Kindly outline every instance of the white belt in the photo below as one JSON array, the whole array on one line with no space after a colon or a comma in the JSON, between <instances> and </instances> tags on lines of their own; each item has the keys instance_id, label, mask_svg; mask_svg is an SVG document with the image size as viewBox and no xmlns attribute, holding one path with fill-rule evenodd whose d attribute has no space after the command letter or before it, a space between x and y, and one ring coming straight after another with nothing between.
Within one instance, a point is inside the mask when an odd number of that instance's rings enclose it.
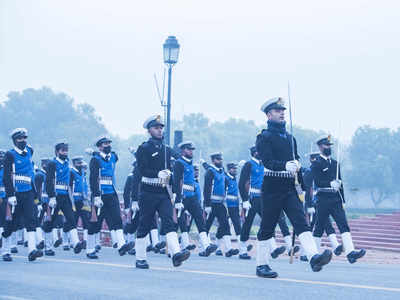
<instances>
[{"instance_id":1,"label":"white belt","mask_svg":"<svg viewBox=\"0 0 400 300\"><path fill-rule=\"evenodd\" d=\"M211 201L212 200L224 201L225 199L225 197L224 196L212 195L211 197Z\"/></svg>"},{"instance_id":2,"label":"white belt","mask_svg":"<svg viewBox=\"0 0 400 300\"><path fill-rule=\"evenodd\" d=\"M183 188L184 190L194 192L195 188L194 190L194 186L183 184Z\"/></svg>"},{"instance_id":3,"label":"white belt","mask_svg":"<svg viewBox=\"0 0 400 300\"><path fill-rule=\"evenodd\" d=\"M113 185L113 181L111 180L101 179L100 181L100 185Z\"/></svg>"},{"instance_id":4,"label":"white belt","mask_svg":"<svg viewBox=\"0 0 400 300\"><path fill-rule=\"evenodd\" d=\"M250 188L250 193L257 194L261 194L261 189L254 188Z\"/></svg>"},{"instance_id":5,"label":"white belt","mask_svg":"<svg viewBox=\"0 0 400 300\"><path fill-rule=\"evenodd\" d=\"M75 192L74 191L73 196L82 196L83 194L79 192Z\"/></svg>"},{"instance_id":6,"label":"white belt","mask_svg":"<svg viewBox=\"0 0 400 300\"><path fill-rule=\"evenodd\" d=\"M267 169L265 169L265 171L264 176L268 177L272 177L289 178L294 178L294 174L288 171L275 171Z\"/></svg>"},{"instance_id":7,"label":"white belt","mask_svg":"<svg viewBox=\"0 0 400 300\"><path fill-rule=\"evenodd\" d=\"M42 193L42 198L48 198L48 194L44 193Z\"/></svg>"},{"instance_id":8,"label":"white belt","mask_svg":"<svg viewBox=\"0 0 400 300\"><path fill-rule=\"evenodd\" d=\"M5 187L0 187L0 192L5 192Z\"/></svg>"},{"instance_id":9,"label":"white belt","mask_svg":"<svg viewBox=\"0 0 400 300\"><path fill-rule=\"evenodd\" d=\"M68 190L68 186L66 185L56 184L55 187L56 190Z\"/></svg>"},{"instance_id":10,"label":"white belt","mask_svg":"<svg viewBox=\"0 0 400 300\"><path fill-rule=\"evenodd\" d=\"M15 181L19 181L29 183L31 183L31 177L20 175L15 175Z\"/></svg>"},{"instance_id":11,"label":"white belt","mask_svg":"<svg viewBox=\"0 0 400 300\"><path fill-rule=\"evenodd\" d=\"M141 181L146 184L149 185L163 187L161 186L165 186L165 183L162 179L158 178L154 178L142 177Z\"/></svg>"},{"instance_id":12,"label":"white belt","mask_svg":"<svg viewBox=\"0 0 400 300\"><path fill-rule=\"evenodd\" d=\"M231 195L227 195L226 198L228 200L238 200L238 196Z\"/></svg>"}]
</instances>

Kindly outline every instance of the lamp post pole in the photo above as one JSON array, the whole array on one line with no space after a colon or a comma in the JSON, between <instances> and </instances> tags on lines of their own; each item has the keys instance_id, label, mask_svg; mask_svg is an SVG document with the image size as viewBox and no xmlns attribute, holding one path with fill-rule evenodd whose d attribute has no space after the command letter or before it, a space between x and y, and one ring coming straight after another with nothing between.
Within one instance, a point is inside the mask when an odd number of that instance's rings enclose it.
<instances>
[{"instance_id":1,"label":"lamp post pole","mask_svg":"<svg viewBox=\"0 0 400 300\"><path fill-rule=\"evenodd\" d=\"M171 123L171 89L172 71L172 64L168 65L168 84L167 103L167 123L166 142L169 146L170 145L170 141Z\"/></svg>"}]
</instances>

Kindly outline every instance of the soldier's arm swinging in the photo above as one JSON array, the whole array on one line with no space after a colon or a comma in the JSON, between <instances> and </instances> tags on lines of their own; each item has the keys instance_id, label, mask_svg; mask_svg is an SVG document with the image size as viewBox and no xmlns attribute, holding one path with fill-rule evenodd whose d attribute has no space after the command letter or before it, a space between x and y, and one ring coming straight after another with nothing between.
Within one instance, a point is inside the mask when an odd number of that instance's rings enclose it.
<instances>
[{"instance_id":1,"label":"soldier's arm swinging","mask_svg":"<svg viewBox=\"0 0 400 300\"><path fill-rule=\"evenodd\" d=\"M212 185L214 177L212 171L208 170L206 173L204 183L204 190L203 194L204 200L204 205L205 207L209 207L211 204L211 199Z\"/></svg>"},{"instance_id":2,"label":"soldier's arm swinging","mask_svg":"<svg viewBox=\"0 0 400 300\"><path fill-rule=\"evenodd\" d=\"M49 198L55 197L56 196L55 189L55 180L56 166L54 162L52 161L51 160L48 164L48 166L46 178L46 190Z\"/></svg>"},{"instance_id":3,"label":"soldier's arm swinging","mask_svg":"<svg viewBox=\"0 0 400 300\"><path fill-rule=\"evenodd\" d=\"M5 155L4 162L4 170L3 183L5 187L6 197L11 197L15 195L15 189L13 183L13 177L12 179L13 173L12 166L14 162L14 156L9 152L8 151Z\"/></svg>"},{"instance_id":4,"label":"soldier's arm swinging","mask_svg":"<svg viewBox=\"0 0 400 300\"><path fill-rule=\"evenodd\" d=\"M249 199L249 188L251 169L251 164L250 162L246 162L241 171L239 181L239 190L242 201L248 201Z\"/></svg>"}]
</instances>

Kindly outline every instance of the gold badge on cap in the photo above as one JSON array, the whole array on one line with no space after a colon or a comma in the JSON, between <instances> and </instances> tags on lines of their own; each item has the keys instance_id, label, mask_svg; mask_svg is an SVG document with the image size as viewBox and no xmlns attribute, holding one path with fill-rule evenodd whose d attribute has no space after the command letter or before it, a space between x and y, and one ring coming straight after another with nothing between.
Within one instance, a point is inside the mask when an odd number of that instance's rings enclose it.
<instances>
[{"instance_id":1,"label":"gold badge on cap","mask_svg":"<svg viewBox=\"0 0 400 300\"><path fill-rule=\"evenodd\" d=\"M277 102L275 103L279 105L284 105L284 102L282 98L280 97L279 97Z\"/></svg>"},{"instance_id":2,"label":"gold badge on cap","mask_svg":"<svg viewBox=\"0 0 400 300\"><path fill-rule=\"evenodd\" d=\"M162 116L158 115L155 120L160 123L161 121L161 117Z\"/></svg>"},{"instance_id":3,"label":"gold badge on cap","mask_svg":"<svg viewBox=\"0 0 400 300\"><path fill-rule=\"evenodd\" d=\"M331 137L330 133L327 137L327 141L330 142L331 142Z\"/></svg>"}]
</instances>

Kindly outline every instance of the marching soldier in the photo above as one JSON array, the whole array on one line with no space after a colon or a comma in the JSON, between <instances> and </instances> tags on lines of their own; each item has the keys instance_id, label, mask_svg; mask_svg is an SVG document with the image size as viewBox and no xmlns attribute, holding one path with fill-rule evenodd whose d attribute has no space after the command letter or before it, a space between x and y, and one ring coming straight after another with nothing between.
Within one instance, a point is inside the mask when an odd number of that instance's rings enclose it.
<instances>
[{"instance_id":1,"label":"marching soldier","mask_svg":"<svg viewBox=\"0 0 400 300\"><path fill-rule=\"evenodd\" d=\"M271 239L273 238L276 225L283 210L289 218L310 262L311 267L314 272L320 271L322 267L330 262L332 255L331 250L326 250L321 254L319 254L314 240L306 220L302 204L300 200L295 186L296 182L296 177L299 176L300 183L302 182L301 174L298 173L300 166L298 159L296 140L286 130L284 102L282 98L274 98L265 102L261 109L268 118L268 126L257 136L256 149L265 168L266 168L261 190L261 197L262 201L261 210L261 222L259 231L257 237L257 265L256 272L257 276L269 278L274 278L278 276L277 272L272 271L268 264L268 251Z\"/></svg>"},{"instance_id":2,"label":"marching soldier","mask_svg":"<svg viewBox=\"0 0 400 300\"><path fill-rule=\"evenodd\" d=\"M201 256L208 256L216 250L216 246L210 244L206 231L204 222L203 213L199 201L196 196L195 189L195 173L192 160L193 158L193 151L195 148L192 142L189 141L183 142L178 145L181 151L181 157L174 163L174 189L176 192L176 198L175 203L183 203L183 208L181 212L181 217L179 220L179 225L182 232L182 243L184 248L189 250L189 234L188 236L189 228L186 218L181 218L187 210L194 220L196 224L199 233L201 248L206 249L198 254Z\"/></svg>"},{"instance_id":3,"label":"marching soldier","mask_svg":"<svg viewBox=\"0 0 400 300\"><path fill-rule=\"evenodd\" d=\"M243 208L246 212L246 216L242 228L240 236L240 252L239 259L248 259L252 258L248 254L248 247L246 244L249 239L250 231L256 214L261 215L261 190L264 174L264 166L260 160L255 146L250 148L251 159L245 163L241 171L239 183L239 188L243 203L242 202ZM279 218L278 223L287 246L288 251L290 252L291 246L291 238L284 214L282 212ZM284 246L278 247L273 236L269 241L270 245L271 257L275 259L284 252L286 248ZM299 252L299 247L295 246L294 252Z\"/></svg>"},{"instance_id":4,"label":"marching soldier","mask_svg":"<svg viewBox=\"0 0 400 300\"><path fill-rule=\"evenodd\" d=\"M43 252L36 249L36 236L35 238L36 217L34 213L35 208L34 199L34 193L33 180L34 174L32 158L33 153L33 149L27 145L27 130L24 128L17 128L10 133L14 144L14 148L10 150L5 154L4 163L4 170L3 181L8 204L11 208L11 215L9 216L12 220L6 222L3 234L3 261L12 261L10 250L10 237L12 233L16 231L17 227L16 221L22 216L27 230L28 250L28 260L33 262L37 258L43 256Z\"/></svg>"},{"instance_id":5,"label":"marching soldier","mask_svg":"<svg viewBox=\"0 0 400 300\"><path fill-rule=\"evenodd\" d=\"M90 187L94 201L94 205L103 212L106 216L108 215L110 222L107 222L110 230L115 230L118 250L120 256L125 255L130 249L124 238L122 226L122 222L118 197L115 186L115 167L118 160L117 154L111 150L111 145L112 141L107 137L102 137L95 142L99 151L94 153L89 165L90 169ZM100 232L101 220L99 220L97 226L97 230L89 230L88 236L87 258L97 258L95 254L94 235L95 233Z\"/></svg>"},{"instance_id":6,"label":"marching soldier","mask_svg":"<svg viewBox=\"0 0 400 300\"><path fill-rule=\"evenodd\" d=\"M90 209L88 201L88 185L85 171L83 169L84 165L83 156L77 156L72 158L73 167L71 169L71 173L70 184L74 203L75 209L76 227L79 218L81 218L83 230L83 249L87 248L87 238L88 226L90 215Z\"/></svg>"},{"instance_id":7,"label":"marching soldier","mask_svg":"<svg viewBox=\"0 0 400 300\"><path fill-rule=\"evenodd\" d=\"M55 153L56 157L48 162L46 178L46 190L49 198L49 202L48 204L51 209L51 219L44 228L45 233L50 233L52 229L56 226L57 216L61 211L64 216L66 221L64 228L64 232L69 234L75 254L79 254L83 247L83 243L79 241L78 233L76 227L76 223L71 196L70 195L71 169L69 164L68 153L69 148L67 142L60 142L55 145Z\"/></svg>"},{"instance_id":8,"label":"marching soldier","mask_svg":"<svg viewBox=\"0 0 400 300\"><path fill-rule=\"evenodd\" d=\"M204 203L205 207L204 209L209 219L210 218L217 218L219 225L216 237L219 242L220 247L223 241L225 248L225 256L228 257L239 254L239 249L232 249L230 230L227 208L225 207L227 183L225 173L223 169L223 162L222 153L219 152L211 154L211 158L212 164L210 164L206 171L204 185ZM210 224L209 220L206 221Z\"/></svg>"},{"instance_id":9,"label":"marching soldier","mask_svg":"<svg viewBox=\"0 0 400 300\"><path fill-rule=\"evenodd\" d=\"M317 201L316 205L317 209L317 218L314 232L314 236L319 243L330 215L334 218L341 234L344 251L348 261L352 264L365 255L366 251L363 249L356 251L352 239L344 208L344 193L340 171L337 161L331 158L331 136L325 136L318 139L317 144L321 153L312 163L311 168L312 176L316 188L317 196Z\"/></svg>"},{"instance_id":10,"label":"marching soldier","mask_svg":"<svg viewBox=\"0 0 400 300\"><path fill-rule=\"evenodd\" d=\"M227 179L226 202L228 211L228 215L233 225L234 230L237 237L239 237L241 232L241 223L239 205L240 204L238 184L236 179L237 173L237 169L238 165L233 162L227 164L226 181Z\"/></svg>"},{"instance_id":11,"label":"marching soldier","mask_svg":"<svg viewBox=\"0 0 400 300\"><path fill-rule=\"evenodd\" d=\"M312 175L311 168L301 168L303 173L303 178L305 189L305 212L309 220L310 230L313 231L316 222L316 218L315 216L316 212L315 207L315 202L316 196L314 196L313 180ZM338 256L343 252L343 245L339 244L337 240L336 234L331 221L329 217L324 229L329 239L335 255ZM311 164L319 156L319 152L317 153L311 153L309 157ZM308 261L307 257L301 252L300 260L304 261ZM316 242L318 250L320 250L320 239L315 237Z\"/></svg>"},{"instance_id":12,"label":"marching soldier","mask_svg":"<svg viewBox=\"0 0 400 300\"><path fill-rule=\"evenodd\" d=\"M139 171L142 176L141 181L139 203L140 203L139 218L139 226L137 231L136 246L136 268L147 269L149 268L146 258L146 236L150 231L155 214L157 211L160 218L166 234L167 245L172 257L173 266L177 267L190 257L190 251L180 248L173 218L173 208L181 210L184 204L180 203L173 204L174 198L172 194L170 183L171 175L171 162L172 150L163 143L163 131L164 125L161 121L161 116L152 116L144 122L143 127L147 130L151 137L148 141L143 143L137 150L137 160Z\"/></svg>"}]
</instances>

